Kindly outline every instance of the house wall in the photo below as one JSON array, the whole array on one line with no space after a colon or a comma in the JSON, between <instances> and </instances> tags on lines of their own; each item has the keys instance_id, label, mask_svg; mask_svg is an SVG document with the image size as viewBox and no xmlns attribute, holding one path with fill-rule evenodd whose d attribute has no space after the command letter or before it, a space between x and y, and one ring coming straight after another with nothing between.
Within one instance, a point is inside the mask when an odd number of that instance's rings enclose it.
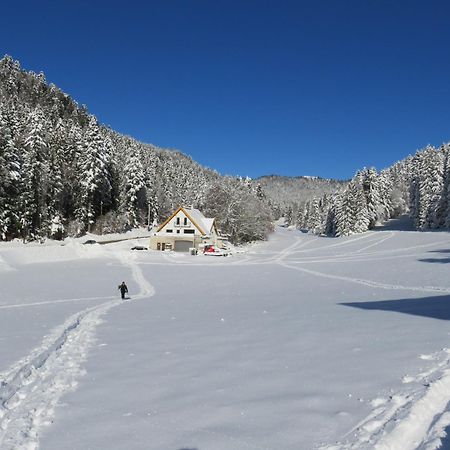
<instances>
[{"instance_id":1,"label":"house wall","mask_svg":"<svg viewBox=\"0 0 450 450\"><path fill-rule=\"evenodd\" d=\"M159 233L164 233L170 235L170 234L179 237L181 236L192 237L192 235L185 232L186 231L194 231L193 235L201 237L201 234L195 226L191 222L187 216L180 210L164 227ZM168 234L167 230L172 230L172 232ZM185 220L186 219L187 223L185 226ZM177 219L179 219L179 223L177 223ZM206 232L208 230L202 230Z\"/></svg>"},{"instance_id":2,"label":"house wall","mask_svg":"<svg viewBox=\"0 0 450 450\"><path fill-rule=\"evenodd\" d=\"M149 246L151 250L158 250L158 242L162 246L163 242L166 246L169 244L173 250L177 251L177 241L189 241L190 243L189 247L193 247L198 248L202 240L198 237L194 237L190 239L185 237L181 237L162 235L157 235L150 238L150 246Z\"/></svg>"},{"instance_id":3,"label":"house wall","mask_svg":"<svg viewBox=\"0 0 450 450\"><path fill-rule=\"evenodd\" d=\"M189 241L193 243L190 247L194 247L198 249L201 244L212 244L217 245L218 243L216 234L214 230L208 238L202 238L202 235L186 215L180 210L156 235L151 237L150 242L150 249L154 250L158 250L158 242L161 246L163 243L171 245L173 250L176 250L176 241ZM209 230L202 230L206 232Z\"/></svg>"}]
</instances>

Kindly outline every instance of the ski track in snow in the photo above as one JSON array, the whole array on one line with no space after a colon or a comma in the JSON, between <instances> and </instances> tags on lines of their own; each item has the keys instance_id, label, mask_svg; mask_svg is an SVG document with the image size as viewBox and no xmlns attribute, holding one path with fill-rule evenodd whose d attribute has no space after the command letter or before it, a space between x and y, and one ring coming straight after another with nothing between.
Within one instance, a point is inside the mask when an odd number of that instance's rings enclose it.
<instances>
[{"instance_id":1,"label":"ski track in snow","mask_svg":"<svg viewBox=\"0 0 450 450\"><path fill-rule=\"evenodd\" d=\"M367 246L357 250L356 253L361 253L361 252L373 247L382 243L392 238L395 234L396 233L390 232L387 236L380 240Z\"/></svg>"},{"instance_id":2,"label":"ski track in snow","mask_svg":"<svg viewBox=\"0 0 450 450\"><path fill-rule=\"evenodd\" d=\"M39 434L42 427L51 424L59 399L66 393L75 389L79 378L85 373L82 364L87 358L89 350L95 340L96 329L102 322L102 318L110 309L123 304L122 300L115 299L83 310L71 316L61 325L53 330L51 334L45 337L41 345L24 358L16 363L7 371L0 374L0 449L5 450L36 450L39 445ZM122 260L123 264L131 269L132 275L141 290L132 300L148 298L154 295L154 288L145 278L138 265L134 263L133 255ZM11 307L33 306L37 304L9 305ZM85 300L93 300L89 299L67 299L59 302ZM59 301L36 303L41 304L55 303Z\"/></svg>"},{"instance_id":3,"label":"ski track in snow","mask_svg":"<svg viewBox=\"0 0 450 450\"><path fill-rule=\"evenodd\" d=\"M450 369L448 368L439 372L437 379L430 383L425 383L408 393L392 395L387 399L377 399L382 406L375 406L374 410L367 417L343 437L353 436L347 440L329 445L322 445L317 448L323 450L432 450L440 448L441 440L445 435L445 428L450 425L450 414L448 410L450 395Z\"/></svg>"},{"instance_id":4,"label":"ski track in snow","mask_svg":"<svg viewBox=\"0 0 450 450\"><path fill-rule=\"evenodd\" d=\"M392 290L401 290L425 292L440 293L447 294L445 293L450 293L450 287L426 286L408 286L389 284L381 283L365 279L334 275L300 267L281 262L280 264L284 267L300 271L312 275L325 278L334 279L342 281L354 283L376 288Z\"/></svg>"},{"instance_id":5,"label":"ski track in snow","mask_svg":"<svg viewBox=\"0 0 450 450\"><path fill-rule=\"evenodd\" d=\"M78 298L66 299L46 301L38 302L26 303L14 304L10 304L0 305L0 309L7 309L26 308L32 306L40 306L44 305L64 303L77 302L85 301L106 300L111 300L117 297L115 296L107 296L105 297L96 297Z\"/></svg>"}]
</instances>

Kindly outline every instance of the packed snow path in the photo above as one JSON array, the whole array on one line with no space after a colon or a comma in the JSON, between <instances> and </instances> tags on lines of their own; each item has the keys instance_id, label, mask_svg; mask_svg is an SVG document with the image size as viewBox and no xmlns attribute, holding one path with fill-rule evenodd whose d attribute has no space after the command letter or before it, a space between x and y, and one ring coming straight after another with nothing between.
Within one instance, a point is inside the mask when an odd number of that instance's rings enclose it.
<instances>
[{"instance_id":1,"label":"packed snow path","mask_svg":"<svg viewBox=\"0 0 450 450\"><path fill-rule=\"evenodd\" d=\"M116 298L105 297L108 301L81 311L73 315L46 337L41 345L7 371L0 374L0 448L6 450L32 449L38 448L40 428L52 422L55 408L61 396L76 387L78 378L84 373L82 366L94 341L95 330L102 322L101 318L111 309L124 303ZM135 282L140 286L140 292L132 298L136 300L151 297L154 293L153 287L143 276L141 270L128 257L124 264L130 268ZM44 302L4 305L0 308L8 308L29 307L83 300L78 298ZM98 296L84 300L102 300Z\"/></svg>"},{"instance_id":2,"label":"packed snow path","mask_svg":"<svg viewBox=\"0 0 450 450\"><path fill-rule=\"evenodd\" d=\"M129 252L130 242L90 248L49 248L44 256L39 248L6 248L0 257L0 278L7 290L0 304L0 320L5 316L0 339L1 401L0 448L59 450L62 446L73 449L191 449L202 450L269 449L304 450L385 449L398 450L439 448L444 429L450 422L447 407L450 397L450 361L448 321L450 317L450 284L448 274L449 233L373 232L341 239L325 239L280 229L269 240L229 259L150 252ZM131 279L132 298L150 301L121 302L114 291L105 297L105 283ZM60 274L51 291L42 292L9 280L30 279L49 280L48 267ZM38 325L44 322L53 328L39 347L14 364L13 354L25 350L41 333ZM59 259L66 260L69 270L84 282L74 287L59 270Z\"/></svg>"}]
</instances>

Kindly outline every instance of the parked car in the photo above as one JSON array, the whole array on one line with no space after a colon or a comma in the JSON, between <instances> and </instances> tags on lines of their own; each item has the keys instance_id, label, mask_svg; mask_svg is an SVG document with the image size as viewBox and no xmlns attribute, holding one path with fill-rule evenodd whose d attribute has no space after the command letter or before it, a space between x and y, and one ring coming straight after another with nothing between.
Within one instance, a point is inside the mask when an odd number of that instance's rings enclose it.
<instances>
[{"instance_id":1,"label":"parked car","mask_svg":"<svg viewBox=\"0 0 450 450\"><path fill-rule=\"evenodd\" d=\"M214 246L215 245L205 245L204 249L203 250L203 254L206 256L227 256L228 254L227 252Z\"/></svg>"},{"instance_id":2,"label":"parked car","mask_svg":"<svg viewBox=\"0 0 450 450\"><path fill-rule=\"evenodd\" d=\"M89 239L87 240L84 242L83 241L83 245L88 244L95 244L98 242L92 239Z\"/></svg>"},{"instance_id":3,"label":"parked car","mask_svg":"<svg viewBox=\"0 0 450 450\"><path fill-rule=\"evenodd\" d=\"M130 249L132 250L148 250L148 248L143 246L135 246Z\"/></svg>"}]
</instances>

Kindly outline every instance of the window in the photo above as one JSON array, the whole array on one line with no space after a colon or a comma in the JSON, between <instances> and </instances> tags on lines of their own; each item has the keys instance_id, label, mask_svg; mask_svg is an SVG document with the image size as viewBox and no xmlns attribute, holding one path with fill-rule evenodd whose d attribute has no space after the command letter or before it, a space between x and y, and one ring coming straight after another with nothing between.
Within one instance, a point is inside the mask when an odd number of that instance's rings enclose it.
<instances>
[{"instance_id":1,"label":"window","mask_svg":"<svg viewBox=\"0 0 450 450\"><path fill-rule=\"evenodd\" d=\"M167 228L166 233L171 233L174 231L172 229L168 229Z\"/></svg>"},{"instance_id":2,"label":"window","mask_svg":"<svg viewBox=\"0 0 450 450\"><path fill-rule=\"evenodd\" d=\"M194 234L195 230L191 229L184 229L184 234Z\"/></svg>"},{"instance_id":3,"label":"window","mask_svg":"<svg viewBox=\"0 0 450 450\"><path fill-rule=\"evenodd\" d=\"M186 227L187 223L187 219L185 216L184 220L184 224Z\"/></svg>"},{"instance_id":4,"label":"window","mask_svg":"<svg viewBox=\"0 0 450 450\"><path fill-rule=\"evenodd\" d=\"M177 217L176 220L176 224L179 225L180 225L180 217Z\"/></svg>"},{"instance_id":5,"label":"window","mask_svg":"<svg viewBox=\"0 0 450 450\"><path fill-rule=\"evenodd\" d=\"M178 229L176 230L179 235L180 231L180 230Z\"/></svg>"}]
</instances>

